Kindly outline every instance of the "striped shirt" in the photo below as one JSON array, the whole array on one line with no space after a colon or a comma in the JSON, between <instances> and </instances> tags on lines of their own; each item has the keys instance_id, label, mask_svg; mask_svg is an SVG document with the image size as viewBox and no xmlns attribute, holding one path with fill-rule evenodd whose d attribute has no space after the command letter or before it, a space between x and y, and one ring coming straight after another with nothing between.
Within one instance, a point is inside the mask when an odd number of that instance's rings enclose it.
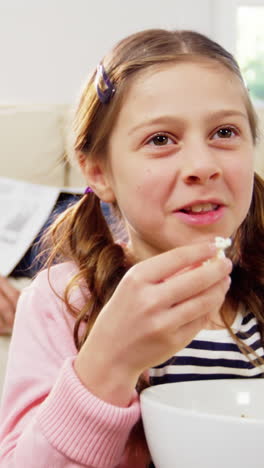
<instances>
[{"instance_id":1,"label":"striped shirt","mask_svg":"<svg viewBox=\"0 0 264 468\"><path fill-rule=\"evenodd\" d=\"M218 379L237 378L264 377L264 366L257 367L252 364L247 356L244 355L227 329L207 330L200 331L189 345L167 361L153 368L149 371L151 385L176 382L200 380ZM238 338L249 346L254 350L258 357L264 357L264 351L258 324L255 316L251 313L246 313L241 305L231 328ZM257 358L252 352L249 356L253 361Z\"/></svg>"}]
</instances>

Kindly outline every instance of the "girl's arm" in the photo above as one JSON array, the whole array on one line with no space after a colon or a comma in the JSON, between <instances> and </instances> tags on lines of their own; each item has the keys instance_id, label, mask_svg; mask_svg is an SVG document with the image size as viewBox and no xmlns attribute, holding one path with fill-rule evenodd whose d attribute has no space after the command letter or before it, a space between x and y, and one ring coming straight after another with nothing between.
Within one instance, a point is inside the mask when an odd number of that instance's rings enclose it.
<instances>
[{"instance_id":1,"label":"girl's arm","mask_svg":"<svg viewBox=\"0 0 264 468\"><path fill-rule=\"evenodd\" d=\"M4 468L38 467L43 468L97 467L107 468L120 466L129 467L123 458L124 447L131 429L139 417L139 403L136 393L128 408L120 408L100 400L85 388L75 373L73 365L76 355L76 351L72 336L73 320L49 286L46 272L42 272L22 295L19 301L10 349L0 417L0 466ZM68 273L65 264L53 268L52 275L61 279Z\"/></svg>"}]
</instances>

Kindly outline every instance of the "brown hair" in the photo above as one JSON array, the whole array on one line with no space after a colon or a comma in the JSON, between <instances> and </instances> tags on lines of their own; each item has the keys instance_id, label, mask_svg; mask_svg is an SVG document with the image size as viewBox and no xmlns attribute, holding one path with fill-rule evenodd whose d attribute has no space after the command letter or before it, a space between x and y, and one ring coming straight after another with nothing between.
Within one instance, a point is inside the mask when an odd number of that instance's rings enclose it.
<instances>
[{"instance_id":1,"label":"brown hair","mask_svg":"<svg viewBox=\"0 0 264 468\"><path fill-rule=\"evenodd\" d=\"M153 29L134 34L119 42L113 50L103 59L103 65L116 90L108 105L102 104L98 97L94 83L96 71L94 72L83 91L75 116L74 125L74 148L76 153L81 153L88 158L107 157L107 144L127 88L133 77L139 72L151 66L169 63L180 63L184 61L199 61L208 59L224 66L237 76L243 90L253 142L257 141L257 118L245 87L237 64L232 55L215 42L200 34L192 31L171 31L159 29ZM102 214L99 200L94 193L85 196L75 205L58 218L51 231L53 246L52 260L71 259L77 264L79 271L66 288L64 300L69 310L76 318L74 337L78 351L86 339L93 324L104 305L109 299L122 278L132 263L127 257L123 248L115 242L112 234ZM237 232L231 252L231 256L234 262L231 287L228 296L234 303L241 301L252 310L260 324L263 338L264 329L263 305L264 301L263 274L263 264L262 257L264 237L264 221L263 202L264 184L260 177L255 175L253 196L249 213ZM75 310L69 300L69 291L80 280L85 282L90 292L83 310ZM136 427L133 434L134 446L141 433ZM80 323L85 323L85 333L80 337ZM139 379L139 392L145 380ZM103 81L99 84L103 88Z\"/></svg>"}]
</instances>

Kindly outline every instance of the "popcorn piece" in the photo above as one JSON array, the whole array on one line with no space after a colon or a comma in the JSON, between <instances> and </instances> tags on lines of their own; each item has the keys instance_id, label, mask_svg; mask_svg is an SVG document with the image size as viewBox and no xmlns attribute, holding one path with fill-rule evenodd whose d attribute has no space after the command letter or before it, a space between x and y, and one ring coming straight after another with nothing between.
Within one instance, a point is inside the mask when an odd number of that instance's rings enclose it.
<instances>
[{"instance_id":1,"label":"popcorn piece","mask_svg":"<svg viewBox=\"0 0 264 468\"><path fill-rule=\"evenodd\" d=\"M230 238L224 238L222 237L219 236L215 237L215 245L217 249L217 252L215 258L222 258L225 257L225 249L231 246L232 242ZM212 261L214 258L207 260L202 264L206 264Z\"/></svg>"},{"instance_id":2,"label":"popcorn piece","mask_svg":"<svg viewBox=\"0 0 264 468\"><path fill-rule=\"evenodd\" d=\"M217 249L217 255L216 253L217 258L221 258L225 257L225 249L231 246L231 242L232 243L230 238L216 237L215 240L215 245Z\"/></svg>"}]
</instances>

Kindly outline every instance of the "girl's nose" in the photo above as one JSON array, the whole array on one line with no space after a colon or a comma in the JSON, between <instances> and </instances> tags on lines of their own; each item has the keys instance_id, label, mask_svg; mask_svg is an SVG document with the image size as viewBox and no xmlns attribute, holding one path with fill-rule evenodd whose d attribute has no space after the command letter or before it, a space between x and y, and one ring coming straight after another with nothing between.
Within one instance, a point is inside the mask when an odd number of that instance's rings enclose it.
<instances>
[{"instance_id":1,"label":"girl's nose","mask_svg":"<svg viewBox=\"0 0 264 468\"><path fill-rule=\"evenodd\" d=\"M203 147L198 150L196 146L196 149L192 148L191 154L187 155L185 151L184 162L182 170L182 178L186 184L204 184L211 180L215 180L219 178L222 172L215 154L214 155L214 150L207 147Z\"/></svg>"}]
</instances>

